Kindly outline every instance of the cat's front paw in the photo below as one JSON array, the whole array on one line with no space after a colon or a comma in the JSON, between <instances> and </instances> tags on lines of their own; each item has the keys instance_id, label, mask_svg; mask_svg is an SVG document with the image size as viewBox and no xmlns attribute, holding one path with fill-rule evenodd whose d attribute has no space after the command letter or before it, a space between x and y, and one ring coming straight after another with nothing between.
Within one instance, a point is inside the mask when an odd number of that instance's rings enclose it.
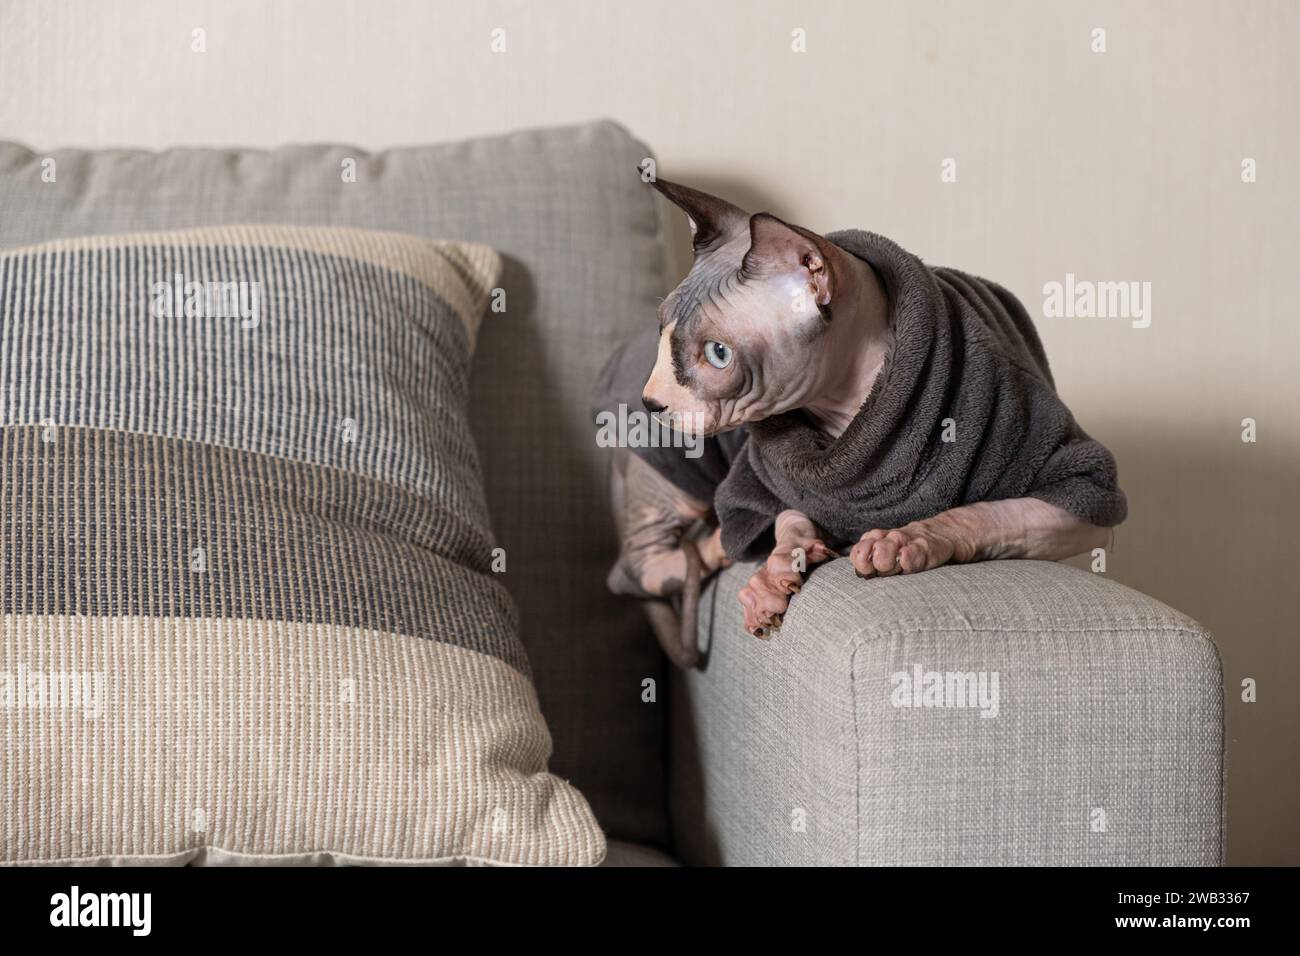
<instances>
[{"instance_id":1,"label":"cat's front paw","mask_svg":"<svg viewBox=\"0 0 1300 956\"><path fill-rule=\"evenodd\" d=\"M970 560L962 556L961 542L950 532L934 523L920 521L895 530L874 529L866 533L851 549L849 557L859 577L888 576L899 573L914 573L929 570L956 560Z\"/></svg>"},{"instance_id":2,"label":"cat's front paw","mask_svg":"<svg viewBox=\"0 0 1300 956\"><path fill-rule=\"evenodd\" d=\"M738 596L744 610L745 629L755 637L766 639L771 636L771 632L779 627L788 607L791 592L779 589L778 583L769 575L764 567L754 574Z\"/></svg>"},{"instance_id":3,"label":"cat's front paw","mask_svg":"<svg viewBox=\"0 0 1300 956\"><path fill-rule=\"evenodd\" d=\"M757 637L766 639L780 626L792 595L801 589L805 572L813 565L826 560L834 554L821 539L806 533L787 533L739 594L739 601L743 605L746 630Z\"/></svg>"}]
</instances>

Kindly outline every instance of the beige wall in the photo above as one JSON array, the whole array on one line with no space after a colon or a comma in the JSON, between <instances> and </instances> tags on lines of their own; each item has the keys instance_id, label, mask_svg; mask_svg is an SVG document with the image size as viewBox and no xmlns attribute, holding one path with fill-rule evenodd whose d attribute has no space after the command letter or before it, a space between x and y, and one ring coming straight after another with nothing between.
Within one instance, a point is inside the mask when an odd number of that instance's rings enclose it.
<instances>
[{"instance_id":1,"label":"beige wall","mask_svg":"<svg viewBox=\"0 0 1300 956\"><path fill-rule=\"evenodd\" d=\"M1110 575L1195 615L1217 633L1225 664L1229 747L1229 861L1236 863L1299 863L1300 614L1295 583L1300 475L1300 4L1286 2L1022 3L683 2L619 3L238 2L0 2L0 135L33 145L276 144L293 141L346 141L368 147L456 138L517 127L613 116L655 147L664 173L823 230L854 225L884 232L928 259L996 277L1040 314L1043 284L1072 272L1082 279L1150 281L1151 327L1137 330L1123 319L1044 319L1040 324L1061 388L1083 425L1115 450L1132 509L1108 563ZM1239 701L1243 677L1259 680L1259 702ZM490 53L490 30L505 27L507 51ZM194 27L207 30L207 53L189 52ZM1258 421L1258 443L1242 444L1240 422ZM1241 182L1242 158L1257 160L1258 182ZM940 163L956 159L957 183L940 182ZM1107 52L1090 52L1094 27L1106 29ZM791 52L793 29L806 29L807 53Z\"/></svg>"}]
</instances>

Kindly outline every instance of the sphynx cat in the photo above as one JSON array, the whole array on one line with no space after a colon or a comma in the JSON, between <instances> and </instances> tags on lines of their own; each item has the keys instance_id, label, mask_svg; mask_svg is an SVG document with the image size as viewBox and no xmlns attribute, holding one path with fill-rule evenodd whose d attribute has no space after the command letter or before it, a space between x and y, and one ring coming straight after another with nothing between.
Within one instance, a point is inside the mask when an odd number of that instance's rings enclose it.
<instances>
[{"instance_id":1,"label":"sphynx cat","mask_svg":"<svg viewBox=\"0 0 1300 956\"><path fill-rule=\"evenodd\" d=\"M837 438L860 411L879 376L891 343L891 303L873 266L817 234L766 213L748 214L728 201L658 178L653 186L688 215L694 251L693 267L658 307L658 352L641 397L648 412L674 423L694 422L708 436L720 436L762 419L798 410L826 436ZM662 642L678 664L694 663L694 618L700 580L728 563L708 500L687 493L637 456L624 453L615 465L615 500L623 549L608 582L614 591L658 599L685 590L680 645L665 637L667 623L655 622ZM1086 523L1065 510L1035 497L968 503L898 527L861 528L847 555L860 578L920 573L948 563L1010 558L1061 560L1106 544L1109 529ZM739 592L746 628L757 637L768 638L780 624L809 567L835 556L822 531L801 511L790 508L772 516L775 546Z\"/></svg>"}]
</instances>

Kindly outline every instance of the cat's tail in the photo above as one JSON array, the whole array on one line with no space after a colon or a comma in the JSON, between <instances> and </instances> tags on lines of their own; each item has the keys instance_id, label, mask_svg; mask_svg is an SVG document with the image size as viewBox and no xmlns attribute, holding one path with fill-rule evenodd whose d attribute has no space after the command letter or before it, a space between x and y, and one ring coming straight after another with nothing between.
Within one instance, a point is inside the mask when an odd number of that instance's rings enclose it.
<instances>
[{"instance_id":1,"label":"cat's tail","mask_svg":"<svg viewBox=\"0 0 1300 956\"><path fill-rule=\"evenodd\" d=\"M674 609L673 603L665 599L648 599L641 602L653 631L663 650L674 664L684 670L698 666L700 658L697 635L699 602L703 573L703 561L696 543L685 534L679 543L686 558L686 572L681 591L680 610Z\"/></svg>"}]
</instances>

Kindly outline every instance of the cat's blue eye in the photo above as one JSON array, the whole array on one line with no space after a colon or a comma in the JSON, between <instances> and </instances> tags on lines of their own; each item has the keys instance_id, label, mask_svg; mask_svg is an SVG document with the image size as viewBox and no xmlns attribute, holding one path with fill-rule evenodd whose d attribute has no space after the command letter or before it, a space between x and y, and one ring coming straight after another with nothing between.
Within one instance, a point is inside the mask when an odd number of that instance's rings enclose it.
<instances>
[{"instance_id":1,"label":"cat's blue eye","mask_svg":"<svg viewBox=\"0 0 1300 956\"><path fill-rule=\"evenodd\" d=\"M704 353L707 361L716 368L724 369L730 364L733 354L731 348L721 343L714 341L707 341L704 347Z\"/></svg>"}]
</instances>

